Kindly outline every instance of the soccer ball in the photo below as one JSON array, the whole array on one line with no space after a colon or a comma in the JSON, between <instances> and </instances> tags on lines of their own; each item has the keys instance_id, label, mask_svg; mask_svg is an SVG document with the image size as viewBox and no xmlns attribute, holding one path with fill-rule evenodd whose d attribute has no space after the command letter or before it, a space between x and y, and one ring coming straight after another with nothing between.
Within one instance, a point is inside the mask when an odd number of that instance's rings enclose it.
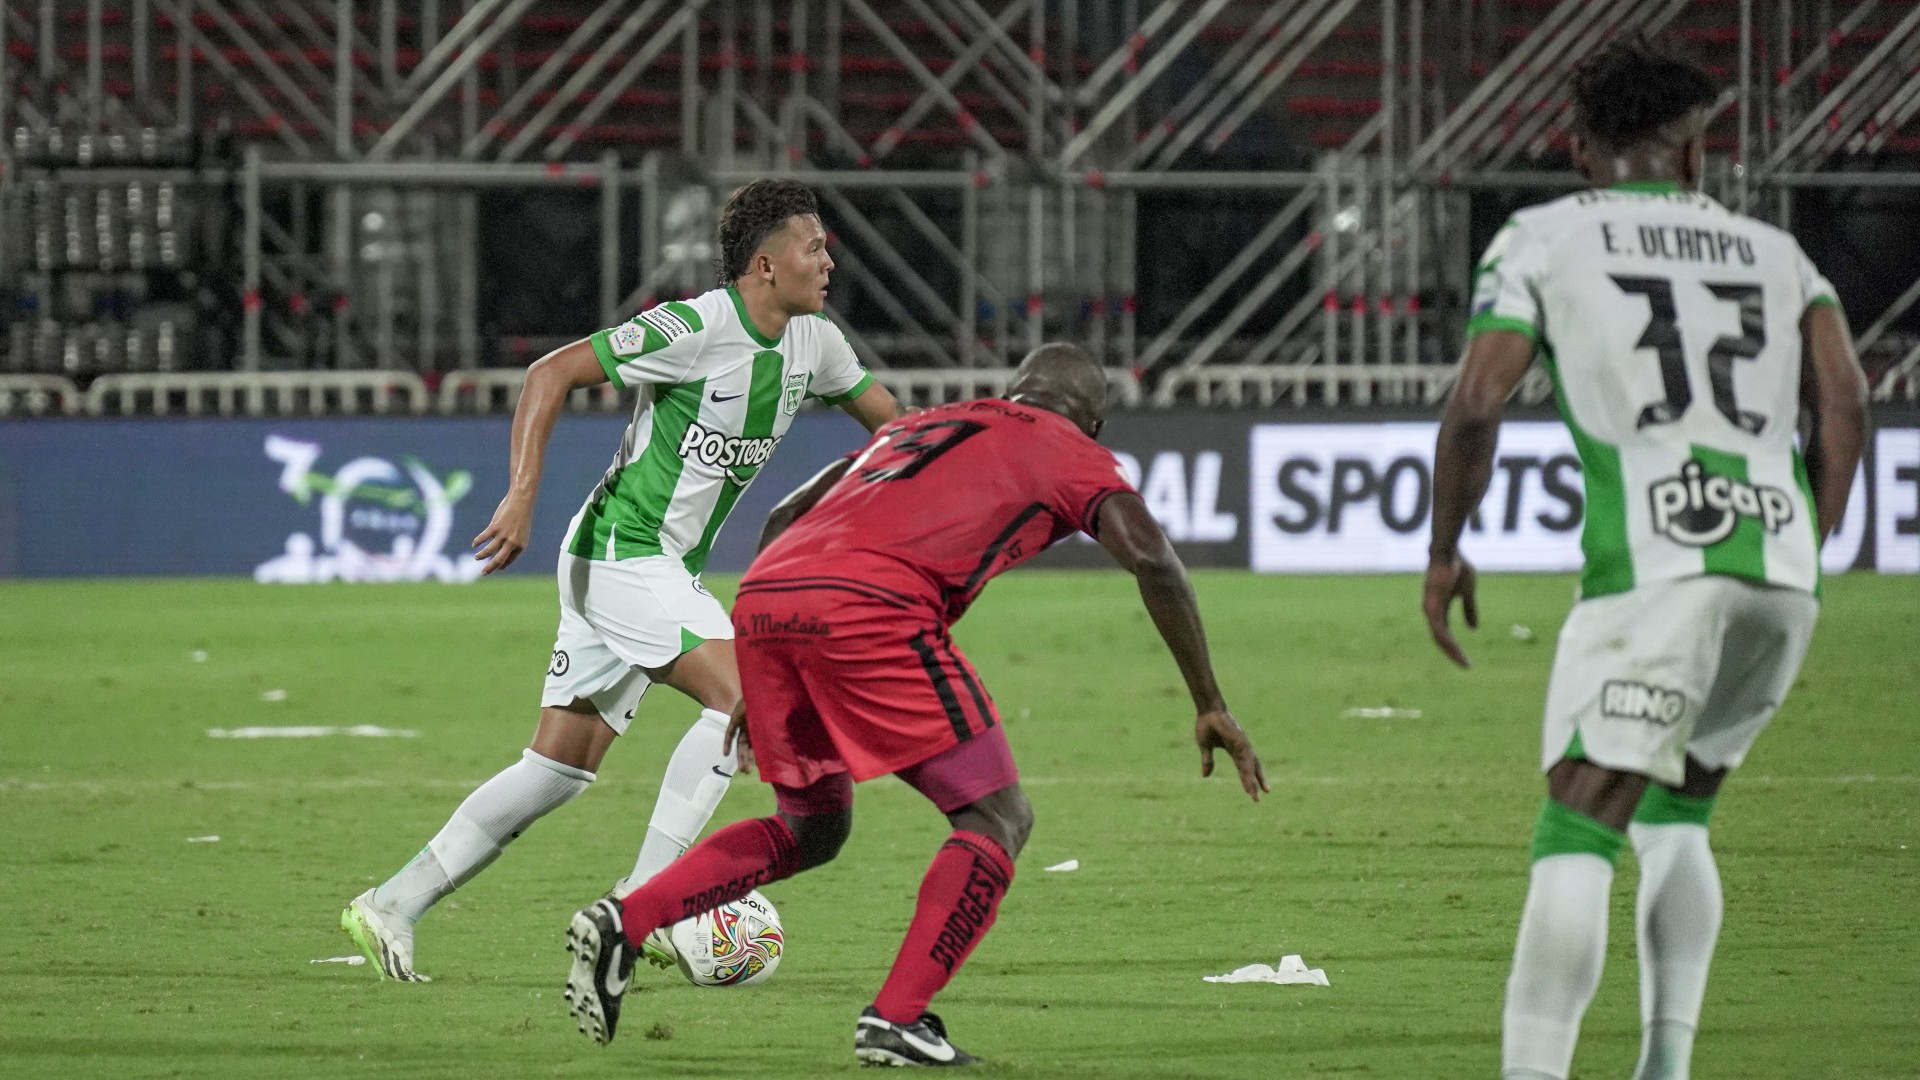
<instances>
[{"instance_id":1,"label":"soccer ball","mask_svg":"<svg viewBox=\"0 0 1920 1080\"><path fill-rule=\"evenodd\" d=\"M769 901L756 890L743 898L672 926L668 935L681 970L691 984L706 987L732 987L752 985L766 981L779 965L784 949L784 936L779 916Z\"/></svg>"}]
</instances>

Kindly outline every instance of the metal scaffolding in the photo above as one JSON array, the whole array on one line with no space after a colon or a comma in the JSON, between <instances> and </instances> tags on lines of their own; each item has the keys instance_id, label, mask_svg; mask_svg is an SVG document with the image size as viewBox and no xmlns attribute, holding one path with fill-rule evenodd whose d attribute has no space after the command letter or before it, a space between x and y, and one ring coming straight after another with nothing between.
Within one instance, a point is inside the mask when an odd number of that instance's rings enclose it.
<instances>
[{"instance_id":1,"label":"metal scaffolding","mask_svg":"<svg viewBox=\"0 0 1920 1080\"><path fill-rule=\"evenodd\" d=\"M471 388L445 407L472 408L486 367L522 365L564 337L491 326L483 316L490 198L562 198L593 230L577 261L601 324L710 282L712 217L728 189L757 175L789 174L817 188L836 245L835 314L870 365L929 375L926 387L968 387L1048 336L1083 339L1153 402L1386 403L1432 401L1448 387L1486 198L1566 191L1567 83L1573 63L1615 33L1662 30L1691 43L1731 88L1713 130L1710 190L1730 205L1791 228L1804 191L1919 188L1920 115L1920 7L1888 0L846 0L0 0L0 289L20 298L0 339L0 372L26 377L0 408L58 408L95 378L234 370L244 373L398 371ZM1920 344L1898 332L1920 296L1920 281L1881 311L1855 311L1864 349L1892 350L1879 390L1911 394L1920 377Z\"/></svg>"}]
</instances>

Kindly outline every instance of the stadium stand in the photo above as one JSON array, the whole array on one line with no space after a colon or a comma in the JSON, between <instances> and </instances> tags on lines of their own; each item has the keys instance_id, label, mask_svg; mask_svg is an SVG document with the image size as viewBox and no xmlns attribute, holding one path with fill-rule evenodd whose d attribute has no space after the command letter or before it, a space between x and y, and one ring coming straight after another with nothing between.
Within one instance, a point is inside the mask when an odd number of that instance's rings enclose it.
<instances>
[{"instance_id":1,"label":"stadium stand","mask_svg":"<svg viewBox=\"0 0 1920 1080\"><path fill-rule=\"evenodd\" d=\"M1571 56L1622 30L1660 31L1690 44L1731 88L1711 138L1710 193L1796 229L1841 286L1882 397L1920 393L1920 257L1886 244L1920 192L1920 6L1910 0L1812 5L1770 0L1201 0L983 3L978 0L412 0L375 5L323 0L5 0L0 25L0 413L510 408L515 372L554 344L708 280L715 195L750 175L788 170L821 186L839 246L834 311L867 360L928 399L972 388L1045 336L1084 339L1115 367L1117 382L1152 403L1415 404L1445 393L1477 248L1512 208L1568 189L1565 78Z\"/></svg>"}]
</instances>

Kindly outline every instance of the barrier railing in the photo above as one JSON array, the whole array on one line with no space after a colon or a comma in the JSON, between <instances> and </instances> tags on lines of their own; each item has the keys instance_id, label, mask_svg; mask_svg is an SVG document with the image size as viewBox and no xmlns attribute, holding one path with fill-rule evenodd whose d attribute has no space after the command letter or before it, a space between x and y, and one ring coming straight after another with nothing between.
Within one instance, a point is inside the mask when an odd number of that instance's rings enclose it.
<instances>
[{"instance_id":1,"label":"barrier railing","mask_svg":"<svg viewBox=\"0 0 1920 1080\"><path fill-rule=\"evenodd\" d=\"M350 371L342 372L231 372L126 374L102 376L84 394L83 412L92 415L184 415L257 416L428 413L431 396L420 377L411 373L396 371Z\"/></svg>"},{"instance_id":2,"label":"barrier railing","mask_svg":"<svg viewBox=\"0 0 1920 1080\"><path fill-rule=\"evenodd\" d=\"M875 376L902 401L910 405L924 407L975 398L1004 394L1015 373L1011 368L984 369L886 370ZM1116 369L1107 369L1111 403L1130 407L1142 404L1144 397L1140 384L1131 373Z\"/></svg>"},{"instance_id":3,"label":"barrier railing","mask_svg":"<svg viewBox=\"0 0 1920 1080\"><path fill-rule=\"evenodd\" d=\"M434 409L442 415L481 414L512 411L517 405L525 380L525 371L521 369L482 369L449 373L443 377L434 400ZM576 390L569 396L568 407L575 411L588 412L618 412L630 407L632 397L607 384Z\"/></svg>"},{"instance_id":4,"label":"barrier railing","mask_svg":"<svg viewBox=\"0 0 1920 1080\"><path fill-rule=\"evenodd\" d=\"M40 374L0 374L0 417L19 415L38 416L77 412L82 396L76 385L70 380L60 376Z\"/></svg>"},{"instance_id":5,"label":"barrier railing","mask_svg":"<svg viewBox=\"0 0 1920 1080\"><path fill-rule=\"evenodd\" d=\"M434 391L416 374L397 371L315 372L213 372L120 374L100 377L83 393L67 378L38 375L0 375L0 414L54 415L257 416L394 414L466 415L511 412L517 404L525 377L524 369L485 369L447 374ZM1013 376L1013 369L882 370L876 376L905 402L926 406L1004 393ZM606 384L573 392L567 405L575 412L616 413L631 407L632 395ZM1126 370L1108 370L1113 403L1128 407L1145 403L1139 382Z\"/></svg>"}]
</instances>

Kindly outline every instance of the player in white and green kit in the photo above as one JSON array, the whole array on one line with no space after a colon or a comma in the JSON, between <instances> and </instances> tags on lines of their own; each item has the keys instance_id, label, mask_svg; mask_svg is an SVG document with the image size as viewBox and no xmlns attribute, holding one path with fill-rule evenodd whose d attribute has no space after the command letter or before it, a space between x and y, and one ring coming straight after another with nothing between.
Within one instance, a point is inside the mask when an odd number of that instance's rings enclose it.
<instances>
[{"instance_id":1,"label":"player in white and green kit","mask_svg":"<svg viewBox=\"0 0 1920 1080\"><path fill-rule=\"evenodd\" d=\"M349 902L340 922L384 977L425 982L413 967L413 925L435 902L475 876L531 824L584 790L650 684L669 685L696 700L702 711L671 757L634 869L615 890L634 888L688 848L715 811L736 765L721 744L740 691L728 615L699 580L716 535L807 399L836 403L871 430L898 415L898 403L859 365L843 333L821 314L832 264L813 193L793 180L762 180L735 191L720 215L723 287L685 301L663 303L622 324L561 348L530 366L512 426L510 490L474 544L488 574L508 566L526 549L549 436L570 391L607 382L640 392L633 418L611 465L568 528L558 566L560 617L534 738L520 759L472 792L428 845L390 879Z\"/></svg>"},{"instance_id":2,"label":"player in white and green kit","mask_svg":"<svg viewBox=\"0 0 1920 1080\"><path fill-rule=\"evenodd\" d=\"M1716 793L1784 699L1804 658L1818 609L1820 543L1843 513L1866 434L1865 384L1832 289L1789 235L1699 195L1706 120L1719 95L1705 72L1638 39L1621 39L1588 60L1575 75L1576 162L1595 188L1517 213L1492 241L1476 278L1467 354L1438 439L1432 545L1423 605L1435 642L1463 668L1467 662L1447 624L1452 599L1461 598L1469 626L1477 624L1473 570L1458 554L1463 524L1486 491L1502 406L1537 352L1546 365L1583 466L1586 498L1581 592L1559 639L1545 710L1542 761L1548 780L1503 1019L1504 1080L1565 1080L1582 1016L1600 980L1613 865L1630 837L1641 867L1637 920L1644 1036L1635 1080L1685 1080L1720 918L1722 893L1706 830ZM1795 439L1803 408L1810 418L1804 458Z\"/></svg>"}]
</instances>

